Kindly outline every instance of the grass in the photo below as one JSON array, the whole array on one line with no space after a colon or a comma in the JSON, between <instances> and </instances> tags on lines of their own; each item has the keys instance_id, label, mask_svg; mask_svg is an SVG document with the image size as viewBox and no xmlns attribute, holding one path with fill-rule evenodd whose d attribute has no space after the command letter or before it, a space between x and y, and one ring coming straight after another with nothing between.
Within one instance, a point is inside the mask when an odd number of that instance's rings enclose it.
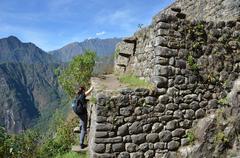
<instances>
[{"instance_id":1,"label":"grass","mask_svg":"<svg viewBox=\"0 0 240 158\"><path fill-rule=\"evenodd\" d=\"M125 84L130 87L132 88L136 88L136 87L140 88L144 88L153 89L154 87L155 86L151 83L146 81L147 80L142 80L135 76L131 75L122 75L118 77L119 81L124 84Z\"/></svg>"},{"instance_id":2,"label":"grass","mask_svg":"<svg viewBox=\"0 0 240 158\"><path fill-rule=\"evenodd\" d=\"M225 98L222 98L218 100L218 104L223 105L223 106L228 105L228 101L227 97L223 97Z\"/></svg>"},{"instance_id":3,"label":"grass","mask_svg":"<svg viewBox=\"0 0 240 158\"><path fill-rule=\"evenodd\" d=\"M186 135L188 140L190 144L194 144L192 143L195 141L196 137L193 131L190 130L186 132Z\"/></svg>"},{"instance_id":4,"label":"grass","mask_svg":"<svg viewBox=\"0 0 240 158\"><path fill-rule=\"evenodd\" d=\"M87 153L83 153L79 154L75 152L67 152L69 153L64 153L66 154L56 156L55 158L80 158L78 157L85 158L89 158L89 155Z\"/></svg>"}]
</instances>

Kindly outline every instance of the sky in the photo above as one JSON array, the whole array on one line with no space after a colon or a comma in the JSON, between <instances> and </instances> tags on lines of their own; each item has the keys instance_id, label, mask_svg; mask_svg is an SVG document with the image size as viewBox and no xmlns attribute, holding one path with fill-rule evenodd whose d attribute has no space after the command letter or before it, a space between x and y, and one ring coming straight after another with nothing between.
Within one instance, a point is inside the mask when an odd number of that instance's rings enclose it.
<instances>
[{"instance_id":1,"label":"sky","mask_svg":"<svg viewBox=\"0 0 240 158\"><path fill-rule=\"evenodd\" d=\"M80 42L86 39L97 38L106 39L104 38L123 37L130 36L138 30L138 25L142 23L144 27L150 24L153 16L175 1L173 0L0 0L0 38L9 37L7 36L14 35L24 42L30 42L34 43L41 48L46 51L58 49L71 42Z\"/></svg>"}]
</instances>

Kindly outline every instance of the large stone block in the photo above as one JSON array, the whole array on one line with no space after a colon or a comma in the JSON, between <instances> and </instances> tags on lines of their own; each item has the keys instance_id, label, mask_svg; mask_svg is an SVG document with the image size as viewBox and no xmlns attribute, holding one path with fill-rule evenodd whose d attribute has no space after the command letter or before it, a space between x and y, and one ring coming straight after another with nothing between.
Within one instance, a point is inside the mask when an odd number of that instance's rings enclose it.
<instances>
[{"instance_id":1,"label":"large stone block","mask_svg":"<svg viewBox=\"0 0 240 158\"><path fill-rule=\"evenodd\" d=\"M125 150L124 148L124 144L122 143L115 143L117 144L112 144L112 151L115 152L121 152Z\"/></svg>"},{"instance_id":2,"label":"large stone block","mask_svg":"<svg viewBox=\"0 0 240 158\"><path fill-rule=\"evenodd\" d=\"M129 128L129 133L132 134L139 134L139 133L143 132L143 127L141 123L139 122L134 122Z\"/></svg>"},{"instance_id":3,"label":"large stone block","mask_svg":"<svg viewBox=\"0 0 240 158\"><path fill-rule=\"evenodd\" d=\"M166 131L163 131L159 133L159 137L160 141L164 142L168 142L171 141L172 137L172 135L170 131L164 130Z\"/></svg>"},{"instance_id":4,"label":"large stone block","mask_svg":"<svg viewBox=\"0 0 240 158\"><path fill-rule=\"evenodd\" d=\"M146 140L146 134L139 134L135 135L131 135L132 142L136 144L140 144L145 142Z\"/></svg>"},{"instance_id":5,"label":"large stone block","mask_svg":"<svg viewBox=\"0 0 240 158\"><path fill-rule=\"evenodd\" d=\"M94 144L93 149L96 153L104 153L105 151L105 144Z\"/></svg>"},{"instance_id":6,"label":"large stone block","mask_svg":"<svg viewBox=\"0 0 240 158\"><path fill-rule=\"evenodd\" d=\"M120 53L118 54L125 56L123 55L127 56L131 56L134 52L134 50L135 44L133 43L122 42L124 41L121 42L118 44L116 49L117 53Z\"/></svg>"},{"instance_id":7,"label":"large stone block","mask_svg":"<svg viewBox=\"0 0 240 158\"><path fill-rule=\"evenodd\" d=\"M157 56L166 57L172 57L177 56L177 51L173 49L170 49L166 47L157 46L154 51Z\"/></svg>"},{"instance_id":8,"label":"large stone block","mask_svg":"<svg viewBox=\"0 0 240 158\"><path fill-rule=\"evenodd\" d=\"M129 133L128 130L128 125L126 124L123 125L118 128L118 130L117 135L124 136L128 134Z\"/></svg>"},{"instance_id":9,"label":"large stone block","mask_svg":"<svg viewBox=\"0 0 240 158\"><path fill-rule=\"evenodd\" d=\"M117 65L123 66L127 66L129 61L129 58L124 56L119 55L117 58L117 63L116 61Z\"/></svg>"}]
</instances>

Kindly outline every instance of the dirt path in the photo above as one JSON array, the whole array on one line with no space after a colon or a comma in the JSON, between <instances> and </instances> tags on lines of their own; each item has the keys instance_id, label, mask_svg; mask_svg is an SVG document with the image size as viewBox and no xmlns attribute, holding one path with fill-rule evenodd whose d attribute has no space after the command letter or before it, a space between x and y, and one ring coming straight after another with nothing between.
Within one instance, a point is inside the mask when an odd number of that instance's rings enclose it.
<instances>
[{"instance_id":1,"label":"dirt path","mask_svg":"<svg viewBox=\"0 0 240 158\"><path fill-rule=\"evenodd\" d=\"M106 91L115 91L119 89L127 87L125 85L120 83L117 78L117 77L112 74L109 75L105 75L100 77L92 77L91 80L92 84L96 90L101 91L99 90Z\"/></svg>"}]
</instances>

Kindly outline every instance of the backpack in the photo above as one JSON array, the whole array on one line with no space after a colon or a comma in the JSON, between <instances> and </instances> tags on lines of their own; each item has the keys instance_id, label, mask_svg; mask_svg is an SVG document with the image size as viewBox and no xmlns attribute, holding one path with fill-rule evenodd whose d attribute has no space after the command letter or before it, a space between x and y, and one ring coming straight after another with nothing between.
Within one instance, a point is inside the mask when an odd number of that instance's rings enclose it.
<instances>
[{"instance_id":1,"label":"backpack","mask_svg":"<svg viewBox=\"0 0 240 158\"><path fill-rule=\"evenodd\" d=\"M72 102L72 106L73 110L77 115L81 115L85 113L86 111L86 109L84 103L84 97L82 94L80 95L73 100Z\"/></svg>"}]
</instances>

